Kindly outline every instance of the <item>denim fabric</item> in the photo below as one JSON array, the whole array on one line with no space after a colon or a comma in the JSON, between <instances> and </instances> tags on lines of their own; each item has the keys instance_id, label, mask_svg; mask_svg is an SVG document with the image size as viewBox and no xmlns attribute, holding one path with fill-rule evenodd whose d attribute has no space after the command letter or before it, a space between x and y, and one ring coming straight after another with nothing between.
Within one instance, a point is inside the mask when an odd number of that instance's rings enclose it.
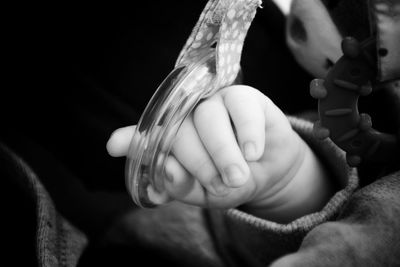
<instances>
[{"instance_id":1,"label":"denim fabric","mask_svg":"<svg viewBox=\"0 0 400 267\"><path fill-rule=\"evenodd\" d=\"M34 204L36 225L36 245L32 249L36 248L37 262L37 266L76 266L81 255L87 243L87 239L85 235L72 225L61 215L57 211L48 193L32 170L26 162L8 148L0 143L0 166L2 173L8 173L10 177L1 177L4 179L15 179L17 184L22 188L22 192L26 193ZM21 251L21 257L27 256ZM30 212L27 210L22 210L19 212ZM19 242L28 242L24 239ZM9 192L13 194L17 192ZM14 229L7 229L11 231Z\"/></svg>"}]
</instances>

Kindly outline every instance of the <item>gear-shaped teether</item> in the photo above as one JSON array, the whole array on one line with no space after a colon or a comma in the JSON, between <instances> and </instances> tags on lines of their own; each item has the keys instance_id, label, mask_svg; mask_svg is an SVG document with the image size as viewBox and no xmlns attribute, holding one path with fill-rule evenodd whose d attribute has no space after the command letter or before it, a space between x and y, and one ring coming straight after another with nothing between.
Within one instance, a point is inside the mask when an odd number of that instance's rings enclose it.
<instances>
[{"instance_id":1,"label":"gear-shaped teether","mask_svg":"<svg viewBox=\"0 0 400 267\"><path fill-rule=\"evenodd\" d=\"M310 95L318 100L318 110L320 120L314 124L314 135L321 139L329 138L338 146L342 149L347 152L346 157L347 161L350 166L356 166L363 160L375 162L386 162L393 158L398 148L398 141L394 135L380 132L372 128L372 124L371 117L366 114L359 114L358 107L358 102L359 96L365 96L376 90L371 84L371 79L376 76L375 59L375 39L369 39L361 43L351 37L346 37L342 42L342 50L344 54L332 68L327 75L325 79L314 79L310 85Z\"/></svg>"}]
</instances>

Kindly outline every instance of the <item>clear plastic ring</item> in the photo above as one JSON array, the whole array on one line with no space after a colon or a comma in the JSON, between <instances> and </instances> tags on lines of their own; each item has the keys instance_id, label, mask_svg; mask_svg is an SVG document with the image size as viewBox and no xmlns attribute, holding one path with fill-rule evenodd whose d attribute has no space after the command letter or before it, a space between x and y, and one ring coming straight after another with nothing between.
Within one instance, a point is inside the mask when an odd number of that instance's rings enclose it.
<instances>
[{"instance_id":1,"label":"clear plastic ring","mask_svg":"<svg viewBox=\"0 0 400 267\"><path fill-rule=\"evenodd\" d=\"M158 88L145 109L138 123L129 148L126 165L126 186L134 201L138 206L145 207L152 207L169 202L168 196L165 191L163 182L165 161L170 151L177 133L182 123L200 100L214 93L219 88L216 88L216 64L215 49L211 48L207 51L204 51L195 63L187 65L177 66L166 78Z\"/></svg>"}]
</instances>

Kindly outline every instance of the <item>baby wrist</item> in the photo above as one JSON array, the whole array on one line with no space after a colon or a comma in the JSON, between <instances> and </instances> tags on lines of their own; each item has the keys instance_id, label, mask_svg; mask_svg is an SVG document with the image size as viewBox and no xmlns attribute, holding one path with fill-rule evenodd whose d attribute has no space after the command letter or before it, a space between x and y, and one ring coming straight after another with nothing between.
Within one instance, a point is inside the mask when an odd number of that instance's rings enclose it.
<instances>
[{"instance_id":1,"label":"baby wrist","mask_svg":"<svg viewBox=\"0 0 400 267\"><path fill-rule=\"evenodd\" d=\"M287 174L281 178L289 181L275 194L268 198L255 202L243 206L243 210L259 217L280 223L287 223L307 214L318 211L326 204L333 193L332 187L322 165L314 153L302 139L298 137L300 141L298 155L295 161Z\"/></svg>"}]
</instances>

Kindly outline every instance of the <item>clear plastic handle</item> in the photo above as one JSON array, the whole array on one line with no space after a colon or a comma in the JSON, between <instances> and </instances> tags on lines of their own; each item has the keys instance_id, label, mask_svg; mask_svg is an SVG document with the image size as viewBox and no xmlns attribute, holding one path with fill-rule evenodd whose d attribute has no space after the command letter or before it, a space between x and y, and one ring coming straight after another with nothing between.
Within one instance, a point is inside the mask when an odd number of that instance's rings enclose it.
<instances>
[{"instance_id":1,"label":"clear plastic handle","mask_svg":"<svg viewBox=\"0 0 400 267\"><path fill-rule=\"evenodd\" d=\"M153 207L168 202L168 197L164 190L164 186L163 181L165 160L170 152L175 137L182 123L200 100L214 93L219 88L216 88L216 72L215 49L211 48L208 51L204 52L198 61L188 66L177 66L160 85L147 106L139 121L132 139L127 157L126 170L126 184L129 192L137 205L143 207Z\"/></svg>"}]
</instances>

